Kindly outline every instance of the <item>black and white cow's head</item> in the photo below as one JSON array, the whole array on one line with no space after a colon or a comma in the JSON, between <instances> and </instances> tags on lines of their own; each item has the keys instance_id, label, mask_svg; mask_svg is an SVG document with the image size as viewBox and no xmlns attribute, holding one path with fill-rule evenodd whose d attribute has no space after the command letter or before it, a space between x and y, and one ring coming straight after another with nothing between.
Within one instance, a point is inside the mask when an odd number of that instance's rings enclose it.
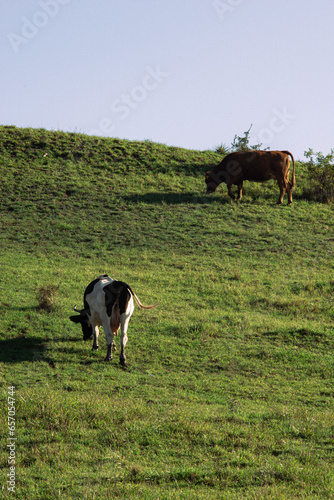
<instances>
[{"instance_id":1,"label":"black and white cow's head","mask_svg":"<svg viewBox=\"0 0 334 500\"><path fill-rule=\"evenodd\" d=\"M83 334L83 340L87 340L92 338L93 332L92 333L92 328L86 309L80 310L75 307L74 306L74 311L78 312L80 314L76 315L70 316L70 320L75 323L80 323L82 328Z\"/></svg>"}]
</instances>

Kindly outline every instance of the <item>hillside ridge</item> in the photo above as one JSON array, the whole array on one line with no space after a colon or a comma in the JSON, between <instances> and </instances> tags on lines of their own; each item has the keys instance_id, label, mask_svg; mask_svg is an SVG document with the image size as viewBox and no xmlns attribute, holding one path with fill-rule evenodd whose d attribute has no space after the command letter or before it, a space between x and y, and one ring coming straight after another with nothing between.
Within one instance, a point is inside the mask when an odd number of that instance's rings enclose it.
<instances>
[{"instance_id":1,"label":"hillside ridge","mask_svg":"<svg viewBox=\"0 0 334 500\"><path fill-rule=\"evenodd\" d=\"M202 151L192 150L146 141L134 141L123 139L93 136L77 133L57 131L50 131L43 129L19 128L12 126L0 126L0 155L16 162L33 161L46 165L50 162L64 164L64 162L80 163L89 166L111 169L116 172L125 172L133 170L144 172L150 171L163 173L176 172L193 175L202 174L207 169L221 161L222 156L212 151Z\"/></svg>"}]
</instances>

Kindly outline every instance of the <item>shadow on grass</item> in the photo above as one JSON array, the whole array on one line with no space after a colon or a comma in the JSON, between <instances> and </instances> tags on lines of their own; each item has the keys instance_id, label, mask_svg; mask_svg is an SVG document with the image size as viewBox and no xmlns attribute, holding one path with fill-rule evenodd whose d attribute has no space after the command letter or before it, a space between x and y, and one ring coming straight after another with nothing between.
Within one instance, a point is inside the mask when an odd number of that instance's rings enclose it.
<instances>
[{"instance_id":1,"label":"shadow on grass","mask_svg":"<svg viewBox=\"0 0 334 500\"><path fill-rule=\"evenodd\" d=\"M17 363L27 361L45 361L51 366L53 365L53 361L43 354L45 350L45 339L33 337L26 338L23 334L15 338L3 340L0 340L0 362L9 363Z\"/></svg>"},{"instance_id":2,"label":"shadow on grass","mask_svg":"<svg viewBox=\"0 0 334 500\"><path fill-rule=\"evenodd\" d=\"M230 198L213 196L211 197L204 194L200 194L192 192L177 193L167 192L154 192L150 193L127 195L121 197L125 202L140 203L155 204L159 205L166 204L192 204L200 206L213 204L218 202L222 204L230 203L231 202Z\"/></svg>"},{"instance_id":3,"label":"shadow on grass","mask_svg":"<svg viewBox=\"0 0 334 500\"><path fill-rule=\"evenodd\" d=\"M24 333L20 333L17 337L13 338L0 340L0 362L7 363L19 363L27 361L33 362L36 361L42 361L47 363L51 368L55 368L55 364L51 357L47 355L48 346L50 339L35 337L26 337ZM82 354L82 349L67 345L66 346L57 348L57 352L74 355L78 356L78 355ZM82 343L82 338L74 338L66 337L53 339L54 343L58 344L61 343ZM60 363L58 359L57 364Z\"/></svg>"},{"instance_id":4,"label":"shadow on grass","mask_svg":"<svg viewBox=\"0 0 334 500\"><path fill-rule=\"evenodd\" d=\"M279 191L267 189L262 190L250 186L244 189L242 198L239 202L236 198L237 194L237 190L231 190L235 197L234 201L229 197L225 186L212 195L206 195L205 193L187 192L178 193L168 192L155 192L140 194L125 195L120 197L124 202L131 203L143 203L160 205L167 204L165 205L190 204L204 208L211 205L216 204L224 205L233 203L242 205L266 202L273 206L277 206ZM300 200L304 198L299 195L295 195L292 200ZM286 194L283 200L283 206L288 205Z\"/></svg>"},{"instance_id":5,"label":"shadow on grass","mask_svg":"<svg viewBox=\"0 0 334 500\"><path fill-rule=\"evenodd\" d=\"M297 329L292 329L272 331L264 332L263 336L274 340L278 340L286 344L292 344L300 346L312 346L316 347L320 344L328 344L328 339L323 333L304 328L295 328Z\"/></svg>"}]
</instances>

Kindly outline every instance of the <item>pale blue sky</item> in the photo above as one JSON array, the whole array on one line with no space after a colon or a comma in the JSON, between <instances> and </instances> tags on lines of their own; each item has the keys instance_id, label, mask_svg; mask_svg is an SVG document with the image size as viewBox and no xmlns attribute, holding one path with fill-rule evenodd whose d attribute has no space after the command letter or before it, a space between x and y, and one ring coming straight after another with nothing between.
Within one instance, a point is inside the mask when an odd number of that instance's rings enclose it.
<instances>
[{"instance_id":1,"label":"pale blue sky","mask_svg":"<svg viewBox=\"0 0 334 500\"><path fill-rule=\"evenodd\" d=\"M202 150L211 149L222 143L231 144L235 134L242 135L252 123L251 144L260 142L271 149L289 149L299 159L309 147L327 154L334 145L334 125L333 102L334 76L333 54L334 44L334 0L94 0L13 0L1 2L0 86L1 100L1 124L98 134L135 140L148 139L170 145Z\"/></svg>"}]
</instances>

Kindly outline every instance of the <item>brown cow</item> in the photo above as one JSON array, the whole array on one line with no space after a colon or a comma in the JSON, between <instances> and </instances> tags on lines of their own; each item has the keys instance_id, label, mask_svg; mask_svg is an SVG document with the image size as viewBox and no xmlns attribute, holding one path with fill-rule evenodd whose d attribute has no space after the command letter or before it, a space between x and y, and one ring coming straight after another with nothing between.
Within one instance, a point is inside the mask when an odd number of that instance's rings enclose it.
<instances>
[{"instance_id":1,"label":"brown cow","mask_svg":"<svg viewBox=\"0 0 334 500\"><path fill-rule=\"evenodd\" d=\"M238 200L242 198L243 181L246 180L257 182L264 182L275 178L280 189L278 204L282 204L285 191L287 191L289 206L292 202L292 192L295 186L295 162L292 154L288 151L243 151L231 153L226 156L219 165L214 168L212 172L206 172L205 181L207 185L207 194L214 192L220 183L224 181L227 185L229 195L233 200L235 197L230 190L233 184L238 186ZM289 155L293 161L292 179L290 183L289 179L289 172L290 162Z\"/></svg>"}]
</instances>

